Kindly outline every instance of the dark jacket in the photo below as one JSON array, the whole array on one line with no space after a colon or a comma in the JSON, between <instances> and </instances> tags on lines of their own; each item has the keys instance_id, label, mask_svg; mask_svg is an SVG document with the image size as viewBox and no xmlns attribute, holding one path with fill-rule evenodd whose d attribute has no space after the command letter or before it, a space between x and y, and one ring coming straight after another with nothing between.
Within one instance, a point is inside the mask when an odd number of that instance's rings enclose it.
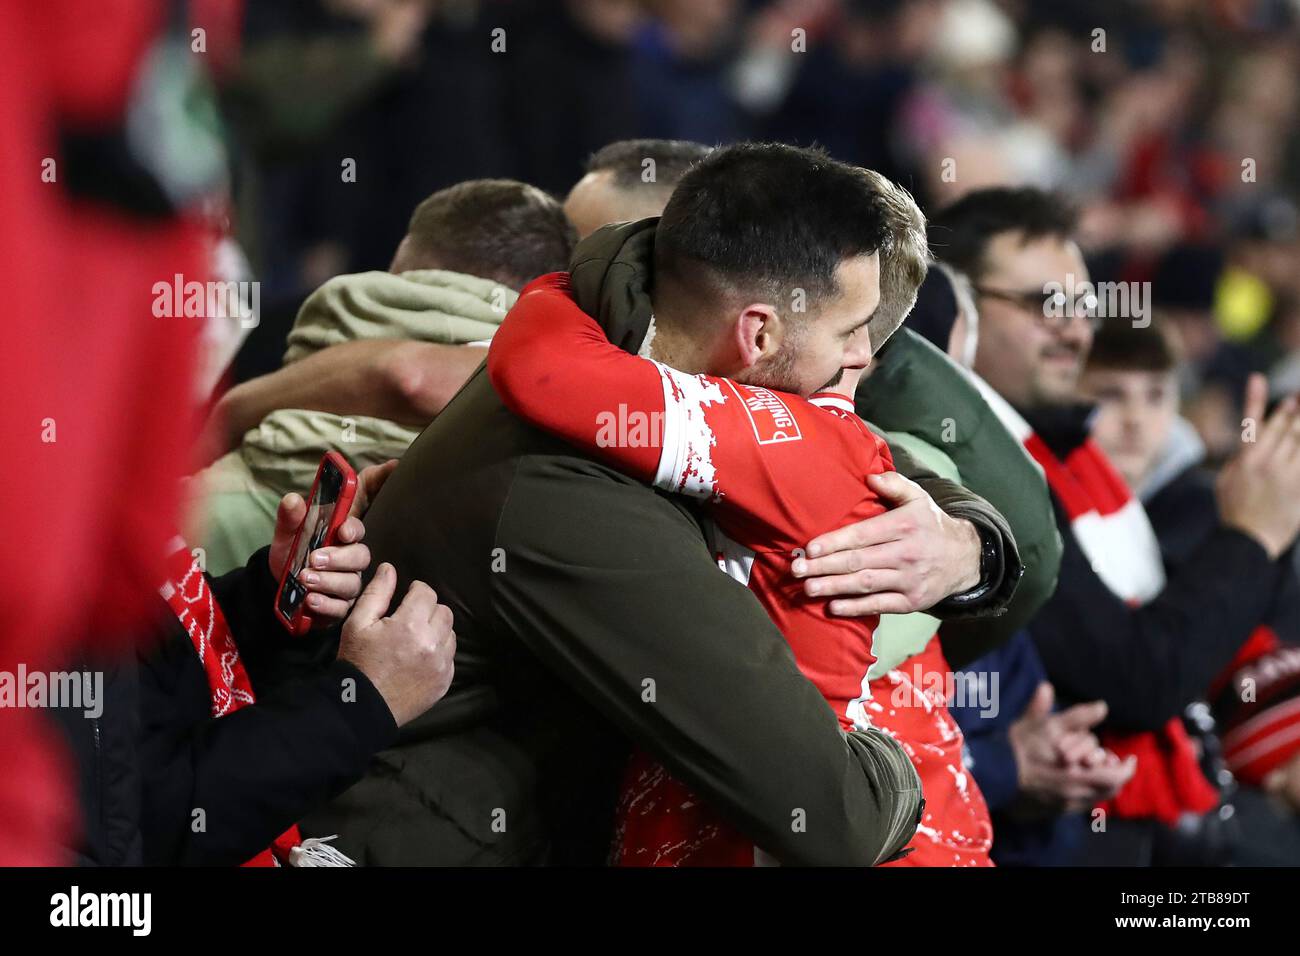
<instances>
[{"instance_id":1,"label":"dark jacket","mask_svg":"<svg viewBox=\"0 0 1300 956\"><path fill-rule=\"evenodd\" d=\"M76 796L81 818L79 832L71 835L67 848L75 865L137 866L144 862L141 822L141 771L138 752L138 677L136 661L133 656L126 660L79 659L67 665L89 675L102 675L100 698L95 707L52 708L49 714L67 746L69 764L76 770Z\"/></svg>"},{"instance_id":2,"label":"dark jacket","mask_svg":"<svg viewBox=\"0 0 1300 956\"><path fill-rule=\"evenodd\" d=\"M1300 576L1295 572L1294 549L1278 560L1280 573L1271 603L1252 631L1251 640L1239 651L1232 665L1205 692L1218 734L1230 745L1229 762L1247 784L1256 783L1270 765L1287 760L1300 746L1293 738L1288 714L1300 696ZM1213 534L1218 522L1213 473L1202 467L1205 449L1189 423L1179 419L1141 492L1168 571L1176 574L1205 538ZM1255 758L1240 762L1242 753L1253 753ZM1236 732L1249 723L1249 734Z\"/></svg>"},{"instance_id":3,"label":"dark jacket","mask_svg":"<svg viewBox=\"0 0 1300 956\"><path fill-rule=\"evenodd\" d=\"M1102 699L1109 705L1107 725L1123 732L1157 730L1204 693L1269 610L1283 569L1247 534L1214 523L1172 572L1162 593L1136 609L1110 591L1094 571L1075 538L1063 508L1054 502L1065 549L1057 589L1029 626L1059 700L1064 703ZM1090 410L1083 408L1025 415L1041 439L1062 459L1083 441L1089 430Z\"/></svg>"},{"instance_id":4,"label":"dark jacket","mask_svg":"<svg viewBox=\"0 0 1300 956\"><path fill-rule=\"evenodd\" d=\"M446 699L403 730L399 746L378 756L365 780L308 822L312 833L339 833L341 848L363 862L393 864L601 863L607 854L612 796L630 741L647 751L774 856L786 863L869 865L879 857L892 819L917 811L914 771L899 748L877 732L843 734L818 691L799 673L787 644L748 589L719 573L695 514L684 500L658 493L521 422L504 408L481 369L406 453L367 515L368 541L376 560L394 562L403 581L426 579L454 611L458 641L455 681ZM572 278L582 307L602 319L612 341L636 351L650 321L643 253L625 259L627 237L653 233L642 223L601 231L578 247ZM1001 544L1000 565L1019 565L1010 531L990 506L949 482L925 482L941 505L968 517ZM988 589L999 597L963 613L995 613L1005 602L1001 576Z\"/></svg>"},{"instance_id":5,"label":"dark jacket","mask_svg":"<svg viewBox=\"0 0 1300 956\"><path fill-rule=\"evenodd\" d=\"M1167 571L1172 575L1196 555L1198 548L1219 526L1218 507L1214 489L1215 474L1204 466L1205 450L1190 423L1179 419L1152 473L1140 490L1142 501L1158 540ZM1264 617L1258 623L1269 624L1283 641L1300 642L1300 576L1295 571L1294 555L1290 551L1278 561L1279 573L1273 601Z\"/></svg>"},{"instance_id":6,"label":"dark jacket","mask_svg":"<svg viewBox=\"0 0 1300 956\"><path fill-rule=\"evenodd\" d=\"M382 697L360 670L331 658L334 636L325 632L294 640L276 623L271 613L276 584L267 567L266 549L260 550L245 567L209 581L238 646L257 699L256 704L213 719L208 681L193 643L169 608L159 599L156 628L134 661L120 663L106 674L103 714L93 722L77 713L60 712L80 772L84 828L77 850L80 862L103 865L148 864L236 865L254 857L309 809L337 794L361 775L370 756L394 740L397 728ZM344 681L350 679L356 691L345 700Z\"/></svg>"}]
</instances>

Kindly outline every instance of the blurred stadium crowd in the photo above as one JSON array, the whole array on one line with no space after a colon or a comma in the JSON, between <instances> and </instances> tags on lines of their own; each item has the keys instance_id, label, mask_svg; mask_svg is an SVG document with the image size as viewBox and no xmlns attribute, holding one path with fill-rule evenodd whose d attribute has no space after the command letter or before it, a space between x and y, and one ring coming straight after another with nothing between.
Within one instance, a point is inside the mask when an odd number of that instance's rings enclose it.
<instances>
[{"instance_id":1,"label":"blurred stadium crowd","mask_svg":"<svg viewBox=\"0 0 1300 956\"><path fill-rule=\"evenodd\" d=\"M1083 208L1080 235L1095 280L1150 281L1154 303L1182 332L1186 412L1219 460L1236 438L1240 396L1249 371L1271 369L1277 393L1300 388L1300 238L1296 223L1300 186L1300 10L1287 0L1007 0L509 0L299 0L249 6L240 65L222 79L222 97L236 159L237 230L262 280L266 321L235 369L240 378L279 366L279 344L301 298L333 274L385 267L411 208L435 190L469 178L505 175L564 195L589 153L630 136L684 139L712 145L754 138L822 146L838 159L876 169L910 189L927 211L985 185L1026 184L1062 190ZM343 182L339 163L355 158L357 182ZM504 29L499 50L483 38Z\"/></svg>"}]
</instances>

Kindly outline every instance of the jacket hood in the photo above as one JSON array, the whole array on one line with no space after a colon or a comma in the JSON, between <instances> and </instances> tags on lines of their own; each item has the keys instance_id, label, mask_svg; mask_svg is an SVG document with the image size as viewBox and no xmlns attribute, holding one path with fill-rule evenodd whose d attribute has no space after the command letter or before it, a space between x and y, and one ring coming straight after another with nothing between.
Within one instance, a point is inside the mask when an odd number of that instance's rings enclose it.
<instances>
[{"instance_id":1,"label":"jacket hood","mask_svg":"<svg viewBox=\"0 0 1300 956\"><path fill-rule=\"evenodd\" d=\"M440 270L418 270L397 274L376 271L339 276L327 281L306 299L287 338L286 365L324 348L354 339L399 338L446 344L462 344L490 339L519 294L500 283L470 275Z\"/></svg>"},{"instance_id":2,"label":"jacket hood","mask_svg":"<svg viewBox=\"0 0 1300 956\"><path fill-rule=\"evenodd\" d=\"M1159 453L1150 472L1139 488L1135 490L1141 500L1147 503L1172 481L1188 469L1200 465L1206 458L1206 448L1194 426L1182 416L1175 418L1163 447Z\"/></svg>"},{"instance_id":3,"label":"jacket hood","mask_svg":"<svg viewBox=\"0 0 1300 956\"><path fill-rule=\"evenodd\" d=\"M598 320L611 342L634 354L640 351L650 332L653 316L652 304L654 240L658 217L604 226L577 244L570 262L571 284L575 299L584 312Z\"/></svg>"}]
</instances>

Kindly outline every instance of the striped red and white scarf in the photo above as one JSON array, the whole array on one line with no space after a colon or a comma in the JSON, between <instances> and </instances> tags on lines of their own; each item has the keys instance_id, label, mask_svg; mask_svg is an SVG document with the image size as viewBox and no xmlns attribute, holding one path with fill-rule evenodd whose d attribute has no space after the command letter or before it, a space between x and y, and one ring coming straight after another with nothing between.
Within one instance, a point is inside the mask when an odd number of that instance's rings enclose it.
<instances>
[{"instance_id":1,"label":"striped red and white scarf","mask_svg":"<svg viewBox=\"0 0 1300 956\"><path fill-rule=\"evenodd\" d=\"M1112 593L1134 606L1145 604L1163 590L1166 580L1158 541L1143 507L1097 444L1087 437L1061 459L1018 412L978 376L970 376L1003 424L1018 438L1043 471L1050 490L1067 515L1073 535L1097 575ZM1134 778L1103 808L1125 818L1155 818L1172 825L1184 813L1204 814L1215 807L1220 797L1200 769L1197 753L1180 718L1174 716L1160 731L1131 734L1102 733L1103 744L1122 758L1133 754L1138 759Z\"/></svg>"},{"instance_id":2,"label":"striped red and white scarf","mask_svg":"<svg viewBox=\"0 0 1300 956\"><path fill-rule=\"evenodd\" d=\"M174 538L166 565L168 577L160 589L160 593L189 636L202 664L208 682L213 718L220 718L256 702L254 692L223 613L201 568L181 540ZM295 824L276 838L272 845L246 862L244 866L275 866L287 861L293 849L303 842Z\"/></svg>"}]
</instances>

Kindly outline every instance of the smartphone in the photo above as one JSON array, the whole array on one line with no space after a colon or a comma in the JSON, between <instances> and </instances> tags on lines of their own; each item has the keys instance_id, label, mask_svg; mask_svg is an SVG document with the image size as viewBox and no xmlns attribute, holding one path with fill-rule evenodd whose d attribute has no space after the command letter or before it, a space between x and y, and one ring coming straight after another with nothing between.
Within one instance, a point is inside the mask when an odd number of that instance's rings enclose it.
<instances>
[{"instance_id":1,"label":"smartphone","mask_svg":"<svg viewBox=\"0 0 1300 956\"><path fill-rule=\"evenodd\" d=\"M307 514L295 537L275 598L274 614L292 635L301 636L310 629L312 622L305 609L306 589L299 578L311 553L318 549L335 544L339 527L346 520L356 492L357 478L355 471L341 455L331 450L322 459L308 501Z\"/></svg>"}]
</instances>

